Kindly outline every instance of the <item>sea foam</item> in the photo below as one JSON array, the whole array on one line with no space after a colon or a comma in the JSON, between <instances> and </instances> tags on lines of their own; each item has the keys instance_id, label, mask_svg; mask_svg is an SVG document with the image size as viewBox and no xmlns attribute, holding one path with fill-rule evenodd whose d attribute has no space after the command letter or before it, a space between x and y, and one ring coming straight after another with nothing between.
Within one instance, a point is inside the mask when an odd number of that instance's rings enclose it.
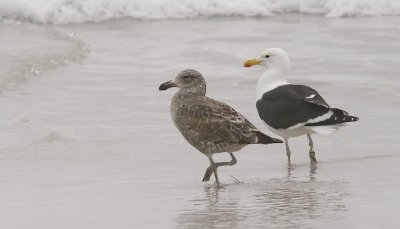
<instances>
[{"instance_id":1,"label":"sea foam","mask_svg":"<svg viewBox=\"0 0 400 229\"><path fill-rule=\"evenodd\" d=\"M400 16L400 0L34 0L2 0L0 3L0 17L7 19L13 19L38 23L61 24L88 22L94 22L125 17L129 17L137 19L177 19L203 17L226 16L271 16L278 13L285 13L290 12L308 14L319 14L331 17L376 16Z\"/></svg>"}]
</instances>

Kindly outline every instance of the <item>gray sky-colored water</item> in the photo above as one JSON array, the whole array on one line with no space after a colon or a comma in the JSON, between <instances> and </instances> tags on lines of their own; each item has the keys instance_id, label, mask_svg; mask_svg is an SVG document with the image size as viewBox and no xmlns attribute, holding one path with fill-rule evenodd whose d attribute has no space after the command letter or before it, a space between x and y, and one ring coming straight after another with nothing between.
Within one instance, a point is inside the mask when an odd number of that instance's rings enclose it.
<instances>
[{"instance_id":1,"label":"gray sky-colored water","mask_svg":"<svg viewBox=\"0 0 400 229\"><path fill-rule=\"evenodd\" d=\"M223 18L187 20L139 21L125 19L106 22L61 26L0 24L7 35L0 38L1 57L8 58L1 71L0 120L0 228L323 228L394 228L400 226L398 215L400 211L398 192L400 185L399 168L400 132L398 128L399 99L400 33L398 18L387 17L365 18L333 18L299 15L282 15L271 18ZM294 166L288 170L284 145L252 145L237 153L238 165L219 169L220 181L226 185L218 190L212 183L200 182L209 160L185 142L173 125L169 112L169 104L174 91L158 92L158 86L185 68L194 68L203 73L208 83L208 95L231 105L268 134L259 118L255 106L255 87L262 68L244 69L243 60L258 56L264 49L276 46L284 48L293 61L289 81L308 85L318 90L330 105L341 108L360 117L360 121L344 128L332 136L315 136L314 143L319 166L310 170L306 137L291 139ZM217 155L216 160L229 160L228 155ZM242 181L238 185L231 176ZM27 66L33 68L33 73L26 70Z\"/></svg>"}]
</instances>

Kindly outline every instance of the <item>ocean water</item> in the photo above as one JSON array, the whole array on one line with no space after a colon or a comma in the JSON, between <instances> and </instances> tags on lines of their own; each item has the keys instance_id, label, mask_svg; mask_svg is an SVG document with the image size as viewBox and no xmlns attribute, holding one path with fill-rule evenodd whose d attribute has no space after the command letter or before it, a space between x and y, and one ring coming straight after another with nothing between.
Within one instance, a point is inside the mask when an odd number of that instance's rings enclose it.
<instances>
[{"instance_id":1,"label":"ocean water","mask_svg":"<svg viewBox=\"0 0 400 229\"><path fill-rule=\"evenodd\" d=\"M196 0L108 0L37 0L33 1L21 0L2 0L0 3L0 17L10 18L20 20L40 23L59 24L78 23L82 22L99 21L128 17L138 19L176 19L206 17L235 16L269 16L282 13L296 13L324 15L328 17L346 17L369 16L378 16L387 15L396 16L400 15L400 1L396 0L281 0L204 0L200 1Z\"/></svg>"},{"instance_id":2,"label":"ocean water","mask_svg":"<svg viewBox=\"0 0 400 229\"><path fill-rule=\"evenodd\" d=\"M0 228L290 228L400 228L400 204L398 193L400 186L399 100L400 26L396 11L397 1L278 1L248 1L249 6L241 8L239 0L219 5L215 2L172 1L169 11L158 1L116 1L111 5L106 1L51 1L37 1L37 5L23 1L1 1L0 12L4 19L0 24L0 64ZM200 182L209 160L185 142L173 125L169 113L169 103L175 91L158 92L158 86L186 68L194 68L203 73L208 83L208 96L229 103L267 133L255 110L255 87L262 68L243 69L244 60L258 56L264 49L276 46L286 49L293 62L289 81L309 85L319 91L330 104L360 117L360 121L342 129L332 136L314 136L314 143L318 162L317 168L310 168L306 137L290 139L294 166L288 169L283 145L251 145L236 153L238 165L218 169L223 188L217 188L212 182ZM157 16L135 16L132 10L136 4ZM273 15L264 17L245 17L264 13L251 13L250 6L261 11L257 5ZM179 8L173 4L181 6L182 12L197 11L197 16L174 17ZM336 3L345 13L330 18ZM215 155L217 161L228 160L228 155ZM153 10L155 6L162 10L163 14ZM199 11L199 5L210 11ZM317 10L303 11L312 6Z\"/></svg>"}]
</instances>

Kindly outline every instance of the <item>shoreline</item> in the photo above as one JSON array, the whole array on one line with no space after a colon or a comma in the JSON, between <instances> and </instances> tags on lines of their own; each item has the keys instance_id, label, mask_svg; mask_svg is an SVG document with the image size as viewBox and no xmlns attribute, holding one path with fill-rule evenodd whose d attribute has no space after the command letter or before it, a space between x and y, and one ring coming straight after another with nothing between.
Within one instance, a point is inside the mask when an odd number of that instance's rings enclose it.
<instances>
[{"instance_id":1,"label":"shoreline","mask_svg":"<svg viewBox=\"0 0 400 229\"><path fill-rule=\"evenodd\" d=\"M141 22L126 20L50 27L67 34L71 33L90 47L90 52L81 63L75 63L44 73L25 84L0 96L1 147L0 152L0 198L3 202L1 227L8 228L46 227L59 228L83 227L88 228L116 228L149 227L186 228L191 226L240 228L267 225L280 228L307 227L341 228L397 226L399 177L400 171L398 116L400 111L398 98L399 88L398 72L400 49L394 37L400 37L400 29L393 19L326 19L294 16L261 20L180 20ZM203 73L207 81L207 95L231 105L264 132L269 134L258 117L255 105L255 87L262 68L247 69L243 67L243 60L258 56L266 47L281 46L288 51L293 63L289 80L314 87L329 103L360 117L360 121L329 137L315 136L314 144L319 162L315 171L310 170L306 138L294 138L291 142L293 168L288 168L283 145L249 146L237 154L238 165L219 170L220 179L227 185L220 189L215 189L212 182L205 184L200 181L209 161L189 145L179 134L171 122L169 106L173 92L160 93L157 86L173 77L181 70L190 67ZM216 155L216 161L226 160L227 155ZM239 179L243 183L235 185L230 175ZM52 54L54 50L45 50L40 55Z\"/></svg>"}]
</instances>

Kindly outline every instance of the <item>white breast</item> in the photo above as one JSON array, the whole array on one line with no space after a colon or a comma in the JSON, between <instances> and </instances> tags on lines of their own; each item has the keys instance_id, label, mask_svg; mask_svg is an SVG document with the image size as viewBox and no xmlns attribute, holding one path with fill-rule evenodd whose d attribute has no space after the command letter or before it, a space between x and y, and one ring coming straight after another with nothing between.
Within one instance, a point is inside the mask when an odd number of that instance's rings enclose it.
<instances>
[{"instance_id":1,"label":"white breast","mask_svg":"<svg viewBox=\"0 0 400 229\"><path fill-rule=\"evenodd\" d=\"M286 77L284 74L278 71L272 69L264 72L259 79L257 84L256 91L256 99L258 100L262 98L263 94L276 88L280 86L288 84Z\"/></svg>"}]
</instances>

